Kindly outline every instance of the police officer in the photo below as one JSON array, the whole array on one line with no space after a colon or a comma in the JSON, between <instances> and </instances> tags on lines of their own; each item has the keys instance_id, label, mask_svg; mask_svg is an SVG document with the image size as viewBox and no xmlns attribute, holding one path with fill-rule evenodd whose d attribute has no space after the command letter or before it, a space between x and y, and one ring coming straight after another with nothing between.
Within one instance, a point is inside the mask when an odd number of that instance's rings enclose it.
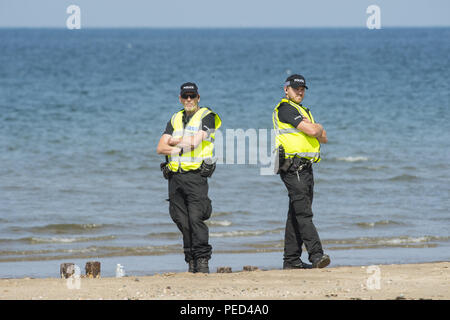
<instances>
[{"instance_id":1,"label":"police officer","mask_svg":"<svg viewBox=\"0 0 450 320\"><path fill-rule=\"evenodd\" d=\"M168 180L169 198L169 211L171 217L183 235L183 244L185 259L189 266L188 271L193 272L209 273L208 261L211 256L212 248L209 242L209 231L204 221L210 217L212 211L211 202L208 196L208 186L207 177L211 176L216 165L212 162L213 154L215 130L221 126L221 121L218 115L212 112L209 108L199 107L200 96L198 92L198 88L195 83L189 82L182 85L179 97L183 109L175 113L167 124L166 129L159 141L157 148L157 153L166 155L166 162L160 165L162 170Z\"/></svg>"},{"instance_id":2,"label":"police officer","mask_svg":"<svg viewBox=\"0 0 450 320\"><path fill-rule=\"evenodd\" d=\"M279 168L278 172L288 191L289 199L289 208L285 231L284 258L283 269L298 269L323 268L330 264L330 259L328 255L324 254L319 236L312 220L313 215L312 208L314 182L312 164L320 161L320 144L328 141L326 133L322 125L316 123L309 109L301 104L307 88L305 78L301 75L295 74L288 77L284 84L285 96L274 109L273 116L273 122L276 135L276 143L279 154ZM305 244L311 264L304 263L300 258L303 243Z\"/></svg>"}]
</instances>

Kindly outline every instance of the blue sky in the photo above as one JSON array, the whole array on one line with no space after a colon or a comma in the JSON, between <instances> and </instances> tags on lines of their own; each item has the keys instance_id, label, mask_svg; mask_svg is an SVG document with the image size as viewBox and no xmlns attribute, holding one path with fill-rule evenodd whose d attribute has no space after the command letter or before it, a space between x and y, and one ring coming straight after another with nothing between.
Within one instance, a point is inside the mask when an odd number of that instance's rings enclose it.
<instances>
[{"instance_id":1,"label":"blue sky","mask_svg":"<svg viewBox=\"0 0 450 320\"><path fill-rule=\"evenodd\" d=\"M81 28L98 27L366 27L366 8L373 3L381 8L381 27L432 26L450 26L450 0L444 0L340 0L220 0L158 0L129 0L123 1L105 0L0 0L0 27L56 27L65 28L68 15L65 9L73 3L81 8Z\"/></svg>"}]
</instances>

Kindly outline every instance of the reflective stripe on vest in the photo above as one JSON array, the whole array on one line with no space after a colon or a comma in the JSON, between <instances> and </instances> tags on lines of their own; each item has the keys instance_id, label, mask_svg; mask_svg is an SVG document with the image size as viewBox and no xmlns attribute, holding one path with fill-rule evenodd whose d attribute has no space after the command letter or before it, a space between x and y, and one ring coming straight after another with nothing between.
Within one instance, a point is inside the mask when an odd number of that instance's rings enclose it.
<instances>
[{"instance_id":1,"label":"reflective stripe on vest","mask_svg":"<svg viewBox=\"0 0 450 320\"><path fill-rule=\"evenodd\" d=\"M207 138L201 141L195 149L186 151L181 155L168 155L169 162L168 167L172 172L195 170L199 168L204 160L213 158L213 153L215 137L215 129L209 129ZM174 129L172 137L177 138L188 137L196 135L201 128L203 118L212 112L209 108L200 108L192 117L184 127L183 121L184 109L174 114L171 119L171 123ZM215 113L215 128L218 129L221 125L221 121L218 115Z\"/></svg>"},{"instance_id":2,"label":"reflective stripe on vest","mask_svg":"<svg viewBox=\"0 0 450 320\"><path fill-rule=\"evenodd\" d=\"M278 115L278 108L282 103L286 103L293 107L304 117L308 118L313 123L315 123L314 119L309 111L308 111L303 107L287 99L282 99L280 103L275 108L273 112L273 123L276 136L276 148L283 144L286 158L291 158L295 156L309 159L315 162L320 162L320 144L316 137L310 137L290 124L286 123L280 121Z\"/></svg>"}]
</instances>

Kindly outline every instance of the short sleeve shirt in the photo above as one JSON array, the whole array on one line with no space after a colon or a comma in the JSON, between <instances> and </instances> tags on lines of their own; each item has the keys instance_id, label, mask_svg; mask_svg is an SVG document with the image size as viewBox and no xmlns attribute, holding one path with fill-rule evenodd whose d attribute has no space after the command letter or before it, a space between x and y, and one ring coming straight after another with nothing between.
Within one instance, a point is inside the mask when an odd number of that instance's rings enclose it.
<instances>
[{"instance_id":1,"label":"short sleeve shirt","mask_svg":"<svg viewBox=\"0 0 450 320\"><path fill-rule=\"evenodd\" d=\"M205 131L206 132L211 129L215 129L215 114L211 112L202 119L202 125L201 130ZM170 120L169 120L166 126L166 128L163 134L167 134L172 135L174 129L172 125ZM187 117L185 120L185 123L188 123L191 117ZM185 115L186 114L182 115L185 116Z\"/></svg>"},{"instance_id":2,"label":"short sleeve shirt","mask_svg":"<svg viewBox=\"0 0 450 320\"><path fill-rule=\"evenodd\" d=\"M286 123L290 124L296 128L302 120L303 118L302 114L300 114L298 110L290 105L286 103L282 103L278 108L278 116L280 121Z\"/></svg>"}]
</instances>

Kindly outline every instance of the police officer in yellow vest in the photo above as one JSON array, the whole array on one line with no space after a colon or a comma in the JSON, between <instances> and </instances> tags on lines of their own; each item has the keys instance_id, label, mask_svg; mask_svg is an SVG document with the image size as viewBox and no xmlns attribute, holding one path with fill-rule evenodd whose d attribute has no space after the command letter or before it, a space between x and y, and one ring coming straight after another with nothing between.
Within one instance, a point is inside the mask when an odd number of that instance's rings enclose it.
<instances>
[{"instance_id":1,"label":"police officer in yellow vest","mask_svg":"<svg viewBox=\"0 0 450 320\"><path fill-rule=\"evenodd\" d=\"M273 114L273 122L276 135L276 143L279 154L279 168L278 172L288 191L289 199L289 208L285 232L284 257L283 269L298 269L321 268L326 267L330 262L329 256L324 254L319 236L312 220L313 215L312 208L314 182L312 164L320 161L320 143L327 143L327 136L323 126L316 122L308 108L304 107L301 103L308 88L304 76L295 74L288 77L284 84L285 96L275 108ZM304 263L300 258L303 243L305 244L311 264Z\"/></svg>"},{"instance_id":2,"label":"police officer in yellow vest","mask_svg":"<svg viewBox=\"0 0 450 320\"><path fill-rule=\"evenodd\" d=\"M204 221L210 218L212 210L211 201L208 197L208 185L207 178L211 176L215 168L213 157L215 130L221 126L221 121L218 115L212 112L209 108L199 107L200 96L196 84L190 82L182 84L179 99L184 108L173 115L167 124L166 129L159 141L157 148L157 153L166 155L166 162L161 164L161 169L168 180L169 198L169 211L171 217L183 235L183 244L185 259L189 266L188 271L193 272L209 273L208 262L211 256L212 248L209 242L209 231Z\"/></svg>"}]
</instances>

